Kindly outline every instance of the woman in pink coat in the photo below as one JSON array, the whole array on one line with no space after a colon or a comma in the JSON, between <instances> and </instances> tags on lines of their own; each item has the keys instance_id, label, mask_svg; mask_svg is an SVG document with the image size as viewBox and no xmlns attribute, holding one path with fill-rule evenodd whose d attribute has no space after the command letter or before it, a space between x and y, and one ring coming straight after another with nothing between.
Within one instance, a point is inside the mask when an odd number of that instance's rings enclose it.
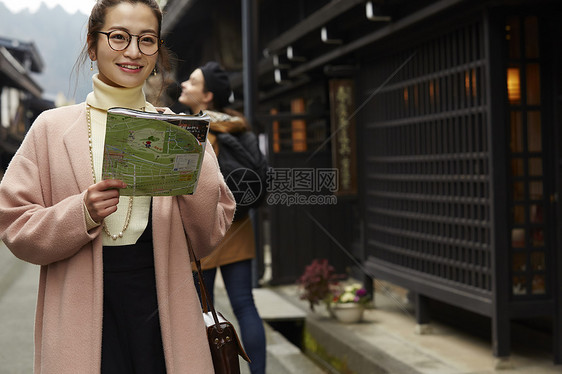
<instances>
[{"instance_id":1,"label":"woman in pink coat","mask_svg":"<svg viewBox=\"0 0 562 374\"><path fill-rule=\"evenodd\" d=\"M155 108L146 101L142 88L145 81L155 68L166 69L167 55L160 42L162 14L155 0L98 0L89 18L86 54L97 65L99 73L93 76L93 90L84 103L43 112L36 120L9 166L0 184L0 238L18 258L41 266L35 328L35 373L47 374L148 373L214 373L200 306L193 282L186 239L188 233L199 258L208 255L222 238L230 226L235 208L235 202L220 173L212 147L208 143L196 192L190 196L136 197L119 196L124 183L118 180L101 180L107 108L118 106L154 112Z\"/></svg>"}]
</instances>

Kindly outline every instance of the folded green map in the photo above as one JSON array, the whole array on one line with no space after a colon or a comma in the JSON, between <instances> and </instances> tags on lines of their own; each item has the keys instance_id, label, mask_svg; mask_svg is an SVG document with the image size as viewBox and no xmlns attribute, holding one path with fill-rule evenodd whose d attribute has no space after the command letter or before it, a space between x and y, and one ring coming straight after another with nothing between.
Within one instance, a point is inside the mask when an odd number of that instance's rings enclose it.
<instances>
[{"instance_id":1,"label":"folded green map","mask_svg":"<svg viewBox=\"0 0 562 374\"><path fill-rule=\"evenodd\" d=\"M195 192L203 160L210 119L207 115L202 113L195 115L152 113L123 108L112 108L108 110L102 175L103 179L121 179L128 185L119 192L124 196L166 196L191 194Z\"/></svg>"}]
</instances>

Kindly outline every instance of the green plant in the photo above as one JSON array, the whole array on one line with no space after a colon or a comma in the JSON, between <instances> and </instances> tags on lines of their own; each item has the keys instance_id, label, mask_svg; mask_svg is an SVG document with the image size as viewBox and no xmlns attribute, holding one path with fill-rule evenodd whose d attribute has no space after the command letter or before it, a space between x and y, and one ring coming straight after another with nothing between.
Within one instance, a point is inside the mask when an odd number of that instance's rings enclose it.
<instances>
[{"instance_id":1,"label":"green plant","mask_svg":"<svg viewBox=\"0 0 562 374\"><path fill-rule=\"evenodd\" d=\"M345 275L336 273L334 267L328 263L328 259L314 259L310 265L307 265L303 273L299 278L297 282L301 290L300 299L308 301L311 310L322 301L328 304L331 300L334 291L337 287L339 280L343 278Z\"/></svg>"}]
</instances>

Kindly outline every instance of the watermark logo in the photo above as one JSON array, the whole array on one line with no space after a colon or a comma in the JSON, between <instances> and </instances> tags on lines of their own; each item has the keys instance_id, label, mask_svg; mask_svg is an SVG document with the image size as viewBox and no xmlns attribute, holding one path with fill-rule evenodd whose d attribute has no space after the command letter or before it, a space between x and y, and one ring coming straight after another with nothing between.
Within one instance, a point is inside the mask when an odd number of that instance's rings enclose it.
<instances>
[{"instance_id":1,"label":"watermark logo","mask_svg":"<svg viewBox=\"0 0 562 374\"><path fill-rule=\"evenodd\" d=\"M339 170L334 168L269 168L267 172L267 180L262 182L259 175L255 171L245 168L238 168L231 172L225 179L239 206L252 206L267 190L267 204L272 205L284 205L288 206L299 205L337 205L337 198L333 193L339 190Z\"/></svg>"},{"instance_id":2,"label":"watermark logo","mask_svg":"<svg viewBox=\"0 0 562 374\"><path fill-rule=\"evenodd\" d=\"M267 173L268 177L267 190L268 194L267 201L268 205L284 205L288 206L299 205L333 205L337 204L337 197L332 194L337 191L339 186L339 176L338 169L332 168L270 168Z\"/></svg>"},{"instance_id":3,"label":"watermark logo","mask_svg":"<svg viewBox=\"0 0 562 374\"><path fill-rule=\"evenodd\" d=\"M237 205L244 206L250 206L256 202L262 194L264 187L258 174L251 169L243 168L239 168L234 170L226 177L226 181L229 186L232 193L237 201Z\"/></svg>"}]
</instances>

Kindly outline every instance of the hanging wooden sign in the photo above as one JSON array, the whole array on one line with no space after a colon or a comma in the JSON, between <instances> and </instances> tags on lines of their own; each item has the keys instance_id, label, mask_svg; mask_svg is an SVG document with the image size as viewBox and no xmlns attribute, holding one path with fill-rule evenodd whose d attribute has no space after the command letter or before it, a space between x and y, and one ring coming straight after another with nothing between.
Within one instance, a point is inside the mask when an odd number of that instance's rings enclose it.
<instances>
[{"instance_id":1,"label":"hanging wooden sign","mask_svg":"<svg viewBox=\"0 0 562 374\"><path fill-rule=\"evenodd\" d=\"M333 167L339 169L339 188L336 194L340 196L351 195L357 195L357 167L355 118L352 116L355 110L354 85L353 80L347 79L332 79L329 86L330 92L330 104L332 144L332 159Z\"/></svg>"}]
</instances>

